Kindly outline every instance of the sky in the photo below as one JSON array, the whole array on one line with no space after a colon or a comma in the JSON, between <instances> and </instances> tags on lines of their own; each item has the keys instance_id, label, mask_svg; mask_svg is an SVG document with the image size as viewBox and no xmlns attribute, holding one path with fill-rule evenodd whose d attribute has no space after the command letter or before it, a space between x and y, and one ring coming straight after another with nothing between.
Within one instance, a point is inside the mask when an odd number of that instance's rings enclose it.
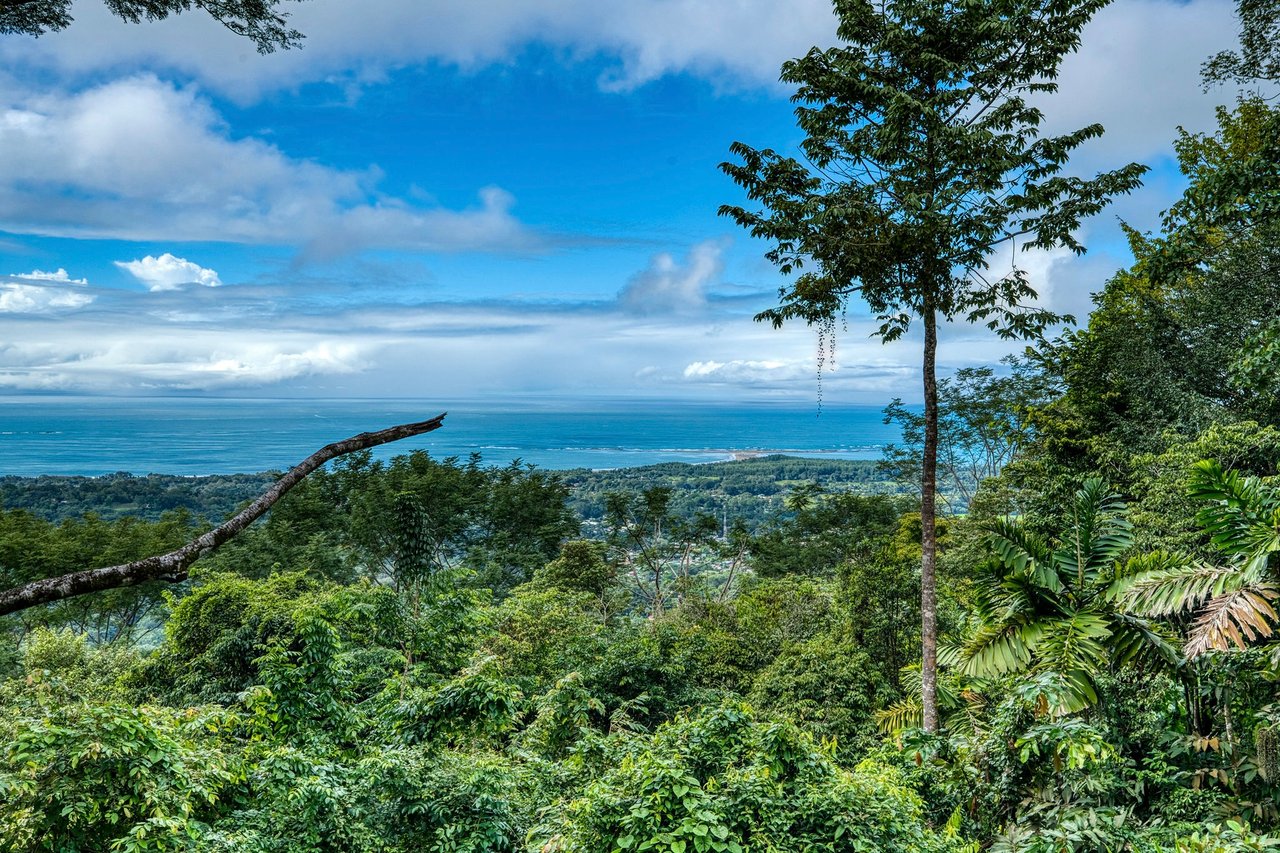
<instances>
[{"instance_id":1,"label":"sky","mask_svg":"<svg viewBox=\"0 0 1280 853\"><path fill-rule=\"evenodd\" d=\"M792 152L800 139L778 70L784 60L834 41L835 21L827 0L478 0L315 0L287 5L304 46L264 56L196 10L155 24L120 23L96 0L77 0L70 29L40 37L0 35L0 395L72 394L523 399L649 398L812 403L817 396L817 335L802 325L776 330L751 318L774 304L785 279L762 257L766 247L717 214L720 205L744 202L741 191L717 169L734 141ZM1048 133L1102 121L1108 134L1077 152L1070 169L1088 175L1135 160L1153 167L1144 187L1082 226L1089 254L1021 254L1046 306L1085 317L1092 293L1129 262L1118 220L1149 230L1183 188L1171 154L1177 128L1211 130L1214 107L1234 94L1200 89L1198 66L1211 54L1234 46L1237 22L1224 0L1117 0L1085 28L1081 50L1062 66L1059 93L1044 103ZM919 400L919 338L882 346L863 307L854 304L821 380L826 402L881 405L892 397ZM945 328L939 359L942 370L995 362L1012 347L981 328Z\"/></svg>"}]
</instances>

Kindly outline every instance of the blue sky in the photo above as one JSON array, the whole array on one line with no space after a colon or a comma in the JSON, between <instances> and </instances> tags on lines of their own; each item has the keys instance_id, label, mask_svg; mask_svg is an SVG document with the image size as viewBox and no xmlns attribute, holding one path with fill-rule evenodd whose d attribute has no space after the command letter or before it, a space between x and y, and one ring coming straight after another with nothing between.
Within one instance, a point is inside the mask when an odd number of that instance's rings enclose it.
<instances>
[{"instance_id":1,"label":"blue sky","mask_svg":"<svg viewBox=\"0 0 1280 853\"><path fill-rule=\"evenodd\" d=\"M800 139L776 71L783 60L834 38L827 0L634 0L626 4L568 1L309 0L294 7L294 24L308 36L302 49L262 57L197 12L144 26L118 23L96 2L77 2L73 27L41 38L0 38L0 394L78 393L519 398L525 396L813 401L817 339L803 326L777 331L750 322L752 314L772 305L781 280L754 243L715 211L740 193L717 169L734 140L786 150ZM1063 69L1060 94L1044 105L1051 132L1102 120L1109 134L1076 157L1074 169L1089 173L1137 159L1154 167L1146 187L1084 227L1088 257L1043 254L1021 258L1051 308L1086 314L1090 296L1126 259L1116 217L1148 229L1181 189L1169 148L1177 125L1202 131L1230 92L1201 93L1197 69L1205 57L1234 43L1232 6L1220 0L1119 0L1087 28L1082 49ZM894 396L918 400L916 340L885 346L867 336L872 324L855 305L823 384L828 401L879 404ZM956 327L943 336L943 369L996 361L1009 347L978 330Z\"/></svg>"}]
</instances>

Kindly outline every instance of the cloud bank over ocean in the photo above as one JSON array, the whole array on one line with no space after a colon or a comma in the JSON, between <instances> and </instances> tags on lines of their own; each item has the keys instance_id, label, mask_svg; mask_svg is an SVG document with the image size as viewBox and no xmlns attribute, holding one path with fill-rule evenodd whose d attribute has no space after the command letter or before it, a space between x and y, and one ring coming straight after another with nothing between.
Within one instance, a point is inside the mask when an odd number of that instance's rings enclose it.
<instances>
[{"instance_id":1,"label":"cloud bank over ocean","mask_svg":"<svg viewBox=\"0 0 1280 853\"><path fill-rule=\"evenodd\" d=\"M814 399L818 341L804 326L775 331L751 320L774 302L783 278L761 257L765 248L716 215L718 205L742 200L717 167L733 140L785 149L799 139L777 68L786 59L833 39L834 20L827 0L790 3L645 0L607 8L577 0L466 4L388 0L377 7L345 2L297 4L292 22L308 36L302 49L263 56L197 11L141 26L119 23L99 3L76 2L72 27L40 38L0 36L9 62L0 77L0 270L0 311L8 323L0 357L0 392L397 394L471 388L495 394L663 394L707 399ZM1085 226L1088 257L1020 255L1048 306L1083 317L1107 276L1128 262L1115 217L1145 229L1180 190L1170 144L1177 126L1205 130L1226 93L1200 91L1198 64L1235 40L1232 6L1222 0L1134 0L1106 8L1085 31L1082 49L1063 66L1060 93L1044 102L1049 132L1101 121L1109 134L1080 151L1074 166L1085 173L1138 159L1154 166L1146 187ZM822 380L829 399L876 403L893 396L916 399L916 340L884 347L870 337L873 322L854 304ZM979 328L944 330L944 367L993 361L1010 348Z\"/></svg>"}]
</instances>

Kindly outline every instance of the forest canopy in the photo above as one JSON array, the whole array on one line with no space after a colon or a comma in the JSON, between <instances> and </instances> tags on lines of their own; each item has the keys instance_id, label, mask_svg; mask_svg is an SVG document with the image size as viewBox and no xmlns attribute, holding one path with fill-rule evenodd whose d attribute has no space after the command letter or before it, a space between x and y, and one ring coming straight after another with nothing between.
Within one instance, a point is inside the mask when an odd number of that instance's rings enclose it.
<instances>
[{"instance_id":1,"label":"forest canopy","mask_svg":"<svg viewBox=\"0 0 1280 853\"><path fill-rule=\"evenodd\" d=\"M1044 328L1010 361L957 371L938 382L936 425L896 400L884 412L903 434L879 464L776 458L591 473L408 453L383 462L355 452L302 479L263 519L194 564L180 584L143 584L78 596L0 618L0 849L19 851L236 851L377 853L514 851L779 853L789 851L1229 853L1280 849L1280 520L1280 107L1249 87L1219 110L1215 129L1169 140L1188 186L1151 234L1129 229L1133 261L1096 285L1093 310L1076 328ZM271 475L0 479L0 586L165 552L216 525L271 481ZM1241 50L1209 59L1209 78L1258 85L1274 77L1275 3L1240 2ZM929 523L936 533L937 726L925 726L921 637L923 541ZM921 472L935 449L936 492Z\"/></svg>"}]
</instances>

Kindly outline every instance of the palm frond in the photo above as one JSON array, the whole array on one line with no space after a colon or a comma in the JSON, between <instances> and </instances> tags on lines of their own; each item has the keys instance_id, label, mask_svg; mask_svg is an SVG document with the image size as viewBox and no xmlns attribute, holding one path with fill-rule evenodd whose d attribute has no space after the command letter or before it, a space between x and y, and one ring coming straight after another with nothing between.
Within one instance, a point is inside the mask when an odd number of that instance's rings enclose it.
<instances>
[{"instance_id":1,"label":"palm frond","mask_svg":"<svg viewBox=\"0 0 1280 853\"><path fill-rule=\"evenodd\" d=\"M1166 616L1200 606L1203 602L1239 588L1242 584L1239 569L1234 566L1216 566L1200 563L1186 563L1178 566L1169 561L1161 567L1130 578L1124 588L1118 595L1118 603L1129 612L1144 616Z\"/></svg>"},{"instance_id":2,"label":"palm frond","mask_svg":"<svg viewBox=\"0 0 1280 853\"><path fill-rule=\"evenodd\" d=\"M1113 564L1132 544L1131 524L1124 518L1125 503L1101 478L1089 478L1077 492L1072 509L1073 519L1061 546L1053 555L1056 571L1069 582L1096 583L1103 570Z\"/></svg>"},{"instance_id":3,"label":"palm frond","mask_svg":"<svg viewBox=\"0 0 1280 853\"><path fill-rule=\"evenodd\" d=\"M982 712L987 702L980 684L951 675L938 680L936 685L938 705L943 712L946 729L964 735L972 735L979 731L985 721ZM922 725L921 676L919 664L901 668L900 677L905 697L886 708L875 712L873 716L879 730L888 734L894 734L908 728L917 728Z\"/></svg>"},{"instance_id":4,"label":"palm frond","mask_svg":"<svg viewBox=\"0 0 1280 853\"><path fill-rule=\"evenodd\" d=\"M1197 618L1188 638L1185 650L1188 658L1194 658L1210 650L1226 650L1232 645L1243 648L1253 641L1271 636L1277 615L1270 603L1280 595L1280 590L1267 582L1232 590L1209 601Z\"/></svg>"},{"instance_id":5,"label":"palm frond","mask_svg":"<svg viewBox=\"0 0 1280 853\"><path fill-rule=\"evenodd\" d=\"M906 729L921 727L923 719L923 714L921 702L918 694L910 694L887 708L875 712L874 717L878 729L885 734L895 734Z\"/></svg>"},{"instance_id":6,"label":"palm frond","mask_svg":"<svg viewBox=\"0 0 1280 853\"><path fill-rule=\"evenodd\" d=\"M904 690L919 697L922 689L922 680L920 663L916 663L900 668L900 682ZM935 687L939 707L945 709L955 706L960 700L960 693L950 683L953 679L945 677L937 680Z\"/></svg>"},{"instance_id":7,"label":"palm frond","mask_svg":"<svg viewBox=\"0 0 1280 853\"><path fill-rule=\"evenodd\" d=\"M1056 592L1061 591L1061 583L1052 569L1052 554L1046 542L1014 519L1006 518L995 521L987 528L989 546L1002 565L1015 574L1030 578L1038 585Z\"/></svg>"},{"instance_id":8,"label":"palm frond","mask_svg":"<svg viewBox=\"0 0 1280 853\"><path fill-rule=\"evenodd\" d=\"M1115 573L1112 582L1103 593L1103 600L1113 603L1122 603L1129 600L1129 591L1136 583L1157 573L1181 569L1194 563L1193 557L1180 552L1166 551L1160 550L1132 556L1122 564L1118 562L1115 565Z\"/></svg>"},{"instance_id":9,"label":"palm frond","mask_svg":"<svg viewBox=\"0 0 1280 853\"><path fill-rule=\"evenodd\" d=\"M1242 558L1256 569L1261 556L1280 549L1280 494L1254 477L1245 477L1234 471L1224 471L1217 462L1203 461L1193 465L1188 492L1189 496L1203 504L1196 517L1210 535L1215 547L1227 554Z\"/></svg>"},{"instance_id":10,"label":"palm frond","mask_svg":"<svg viewBox=\"0 0 1280 853\"><path fill-rule=\"evenodd\" d=\"M1111 623L1111 647L1114 661L1121 664L1131 662L1150 667L1177 665L1180 655L1177 639L1169 629L1128 613L1111 613L1110 617Z\"/></svg>"},{"instance_id":11,"label":"palm frond","mask_svg":"<svg viewBox=\"0 0 1280 853\"><path fill-rule=\"evenodd\" d=\"M974 611L981 621L988 623L1006 624L1015 621L1022 621L1037 612L1045 595L1045 589L1025 574L1007 574L999 569L991 569L980 573L980 581L974 589Z\"/></svg>"},{"instance_id":12,"label":"palm frond","mask_svg":"<svg viewBox=\"0 0 1280 853\"><path fill-rule=\"evenodd\" d=\"M1083 670L1072 670L1062 674L1066 689L1061 693L1059 700L1052 708L1053 713L1057 716L1077 713L1096 704L1098 700L1095 686L1090 672Z\"/></svg>"},{"instance_id":13,"label":"palm frond","mask_svg":"<svg viewBox=\"0 0 1280 853\"><path fill-rule=\"evenodd\" d=\"M1097 672L1105 668L1107 657L1107 643L1112 633L1106 617L1094 611L1079 611L1043 624L1036 649L1042 663L1043 668L1063 674L1082 672Z\"/></svg>"},{"instance_id":14,"label":"palm frond","mask_svg":"<svg viewBox=\"0 0 1280 853\"><path fill-rule=\"evenodd\" d=\"M939 641L937 648L937 659L938 663L941 667L953 669L959 668L963 662L964 658L963 646L956 644L945 639Z\"/></svg>"},{"instance_id":15,"label":"palm frond","mask_svg":"<svg viewBox=\"0 0 1280 853\"><path fill-rule=\"evenodd\" d=\"M975 676L994 676L1025 669L1030 663L1041 635L1041 627L1038 623L1024 624L1019 623L999 624L983 623L962 646L960 655L962 672Z\"/></svg>"},{"instance_id":16,"label":"palm frond","mask_svg":"<svg viewBox=\"0 0 1280 853\"><path fill-rule=\"evenodd\" d=\"M945 721L946 727L951 733L975 740L989 729L988 697L977 689L962 690L960 695L961 701L953 712L947 714Z\"/></svg>"}]
</instances>

